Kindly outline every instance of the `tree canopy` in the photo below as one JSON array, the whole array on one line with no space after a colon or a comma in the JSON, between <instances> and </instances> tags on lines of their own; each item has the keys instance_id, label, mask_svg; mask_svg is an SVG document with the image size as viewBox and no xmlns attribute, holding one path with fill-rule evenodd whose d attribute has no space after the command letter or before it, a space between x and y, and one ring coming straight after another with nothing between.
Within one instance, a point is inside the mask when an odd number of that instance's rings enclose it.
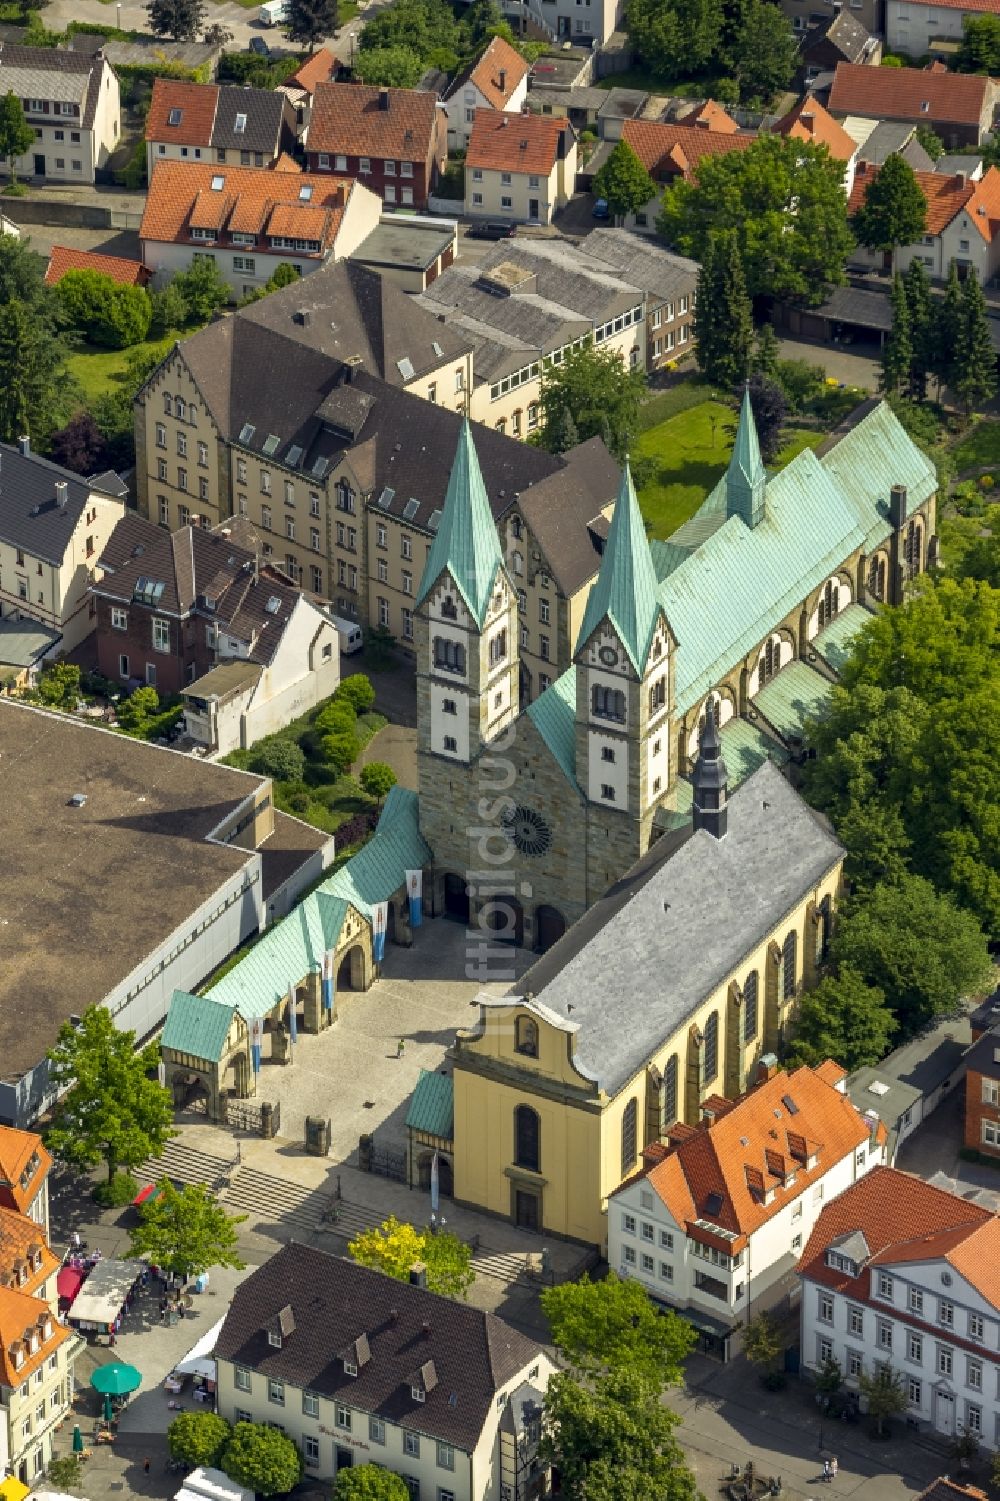
<instances>
[{"instance_id":1,"label":"tree canopy","mask_svg":"<svg viewBox=\"0 0 1000 1501\"><path fill-rule=\"evenodd\" d=\"M962 18L963 38L956 59L957 66L961 71L993 75L1000 72L1000 16L987 13L982 15L968 14Z\"/></svg>"},{"instance_id":2,"label":"tree canopy","mask_svg":"<svg viewBox=\"0 0 1000 1501\"><path fill-rule=\"evenodd\" d=\"M213 1467L217 1465L231 1433L230 1423L213 1411L183 1411L168 1425L167 1436L171 1457L183 1461L191 1467L204 1466Z\"/></svg>"},{"instance_id":3,"label":"tree canopy","mask_svg":"<svg viewBox=\"0 0 1000 1501\"><path fill-rule=\"evenodd\" d=\"M376 1463L365 1463L339 1470L335 1481L334 1501L409 1501L409 1491L401 1476Z\"/></svg>"},{"instance_id":4,"label":"tree canopy","mask_svg":"<svg viewBox=\"0 0 1000 1501\"><path fill-rule=\"evenodd\" d=\"M28 151L35 142L35 130L27 124L21 100L11 89L5 95L0 97L0 157L8 162L12 182L16 181L15 167L17 159Z\"/></svg>"},{"instance_id":5,"label":"tree canopy","mask_svg":"<svg viewBox=\"0 0 1000 1501\"><path fill-rule=\"evenodd\" d=\"M86 1010L78 1027L67 1021L60 1029L55 1047L49 1052L51 1085L65 1091L59 1100L45 1139L60 1158L78 1167L90 1169L105 1161L110 1184L119 1168L135 1168L147 1158L158 1155L172 1133L173 1108L169 1092L148 1074L155 1073L159 1060L159 1046L154 1042L136 1052L135 1032L117 1030L107 1008L95 1005Z\"/></svg>"},{"instance_id":6,"label":"tree canopy","mask_svg":"<svg viewBox=\"0 0 1000 1501\"><path fill-rule=\"evenodd\" d=\"M177 1188L168 1178L158 1181L159 1195L142 1206L139 1226L130 1232L130 1256L149 1258L152 1263L174 1274L192 1277L218 1266L240 1269L245 1265L237 1254L236 1226L246 1219L245 1215L230 1216L204 1184L185 1184Z\"/></svg>"},{"instance_id":7,"label":"tree canopy","mask_svg":"<svg viewBox=\"0 0 1000 1501\"><path fill-rule=\"evenodd\" d=\"M615 1371L643 1372L660 1385L679 1385L683 1375L683 1364L697 1340L692 1326L672 1311L658 1310L637 1280L620 1278L612 1271L602 1281L591 1281L586 1275L578 1282L562 1283L542 1291L541 1306L551 1326L552 1339L569 1363L586 1372Z\"/></svg>"},{"instance_id":8,"label":"tree canopy","mask_svg":"<svg viewBox=\"0 0 1000 1501\"><path fill-rule=\"evenodd\" d=\"M425 70L419 58L404 44L366 49L358 52L355 60L354 75L363 83L374 86L405 88L414 88Z\"/></svg>"},{"instance_id":9,"label":"tree canopy","mask_svg":"<svg viewBox=\"0 0 1000 1501\"><path fill-rule=\"evenodd\" d=\"M204 0L149 0L147 7L150 29L154 35L169 38L175 41L191 41L196 39L203 26L205 10Z\"/></svg>"},{"instance_id":10,"label":"tree canopy","mask_svg":"<svg viewBox=\"0 0 1000 1501\"><path fill-rule=\"evenodd\" d=\"M949 382L955 394L963 404L966 414L992 399L997 389L997 357L992 344L991 322L981 284L975 275L969 275L962 285L960 322L953 371Z\"/></svg>"},{"instance_id":11,"label":"tree canopy","mask_svg":"<svg viewBox=\"0 0 1000 1501\"><path fill-rule=\"evenodd\" d=\"M58 292L67 323L88 341L112 348L126 348L143 341L149 332L153 309L150 295L143 287L120 284L105 274L90 270L73 269L67 272L58 283Z\"/></svg>"},{"instance_id":12,"label":"tree canopy","mask_svg":"<svg viewBox=\"0 0 1000 1501\"><path fill-rule=\"evenodd\" d=\"M296 1444L280 1428L249 1422L237 1422L222 1454L221 1467L230 1478L265 1497L288 1492L300 1481L303 1471L303 1462Z\"/></svg>"},{"instance_id":13,"label":"tree canopy","mask_svg":"<svg viewBox=\"0 0 1000 1501\"><path fill-rule=\"evenodd\" d=\"M625 457L637 425L640 405L646 382L644 371L627 369L621 355L614 349L599 349L589 344L568 353L559 366L543 364L541 376L542 423L539 432L539 444L551 452L564 452L564 436L567 413L580 442L599 435L619 461Z\"/></svg>"},{"instance_id":14,"label":"tree canopy","mask_svg":"<svg viewBox=\"0 0 1000 1501\"><path fill-rule=\"evenodd\" d=\"M798 62L798 39L788 18L771 0L739 0L730 11L724 34L723 59L727 72L736 82L740 102L758 108L765 108L776 95L790 84Z\"/></svg>"},{"instance_id":15,"label":"tree canopy","mask_svg":"<svg viewBox=\"0 0 1000 1501\"><path fill-rule=\"evenodd\" d=\"M0 440L14 442L20 435L29 435L39 447L44 445L50 433L68 418L72 408L74 387L67 370L65 346L54 330L54 323L47 317L44 304L31 304L16 299L5 303L0 300Z\"/></svg>"},{"instance_id":16,"label":"tree canopy","mask_svg":"<svg viewBox=\"0 0 1000 1501\"><path fill-rule=\"evenodd\" d=\"M360 1264L375 1268L400 1281L407 1281L415 1263L425 1264L428 1289L452 1297L465 1298L474 1278L471 1263L471 1247L449 1231L420 1230L391 1216L382 1225L360 1233L348 1246L350 1256Z\"/></svg>"},{"instance_id":17,"label":"tree canopy","mask_svg":"<svg viewBox=\"0 0 1000 1501\"><path fill-rule=\"evenodd\" d=\"M898 1024L892 1010L886 1006L884 992L866 983L850 964L844 964L837 974L826 976L802 997L795 1020L795 1033L788 1050L787 1059L790 1066L807 1065L815 1068L830 1057L850 1072L863 1066L877 1063L888 1052Z\"/></svg>"},{"instance_id":18,"label":"tree canopy","mask_svg":"<svg viewBox=\"0 0 1000 1501\"><path fill-rule=\"evenodd\" d=\"M859 242L872 250L888 252L899 246L910 245L921 239L925 232L927 219L927 200L912 169L899 153L889 156L866 187L862 204L854 216L853 227Z\"/></svg>"},{"instance_id":19,"label":"tree canopy","mask_svg":"<svg viewBox=\"0 0 1000 1501\"><path fill-rule=\"evenodd\" d=\"M657 194L656 185L632 146L623 139L617 142L606 161L594 176L592 190L595 196L606 199L611 214L619 221L628 215L640 212Z\"/></svg>"},{"instance_id":20,"label":"tree canopy","mask_svg":"<svg viewBox=\"0 0 1000 1501\"><path fill-rule=\"evenodd\" d=\"M664 79L704 72L717 57L722 31L722 11L718 0L629 0L627 8L627 28L634 46L652 71Z\"/></svg>"},{"instance_id":21,"label":"tree canopy","mask_svg":"<svg viewBox=\"0 0 1000 1501\"><path fill-rule=\"evenodd\" d=\"M754 334L752 312L735 230L728 229L714 232L709 235L699 274L695 315L696 357L700 368L708 380L726 390L734 388L748 376L753 358Z\"/></svg>"},{"instance_id":22,"label":"tree canopy","mask_svg":"<svg viewBox=\"0 0 1000 1501\"><path fill-rule=\"evenodd\" d=\"M853 241L847 222L842 166L822 147L777 135L764 135L746 149L703 158L695 180L680 179L666 190L657 228L668 244L702 262L711 233L731 229L736 235L748 291L752 298L786 298L816 305L826 296L830 286L845 281L844 265Z\"/></svg>"},{"instance_id":23,"label":"tree canopy","mask_svg":"<svg viewBox=\"0 0 1000 1501\"><path fill-rule=\"evenodd\" d=\"M285 34L291 42L307 45L312 53L320 41L333 34L338 24L338 0L288 0L287 17L283 26Z\"/></svg>"}]
</instances>

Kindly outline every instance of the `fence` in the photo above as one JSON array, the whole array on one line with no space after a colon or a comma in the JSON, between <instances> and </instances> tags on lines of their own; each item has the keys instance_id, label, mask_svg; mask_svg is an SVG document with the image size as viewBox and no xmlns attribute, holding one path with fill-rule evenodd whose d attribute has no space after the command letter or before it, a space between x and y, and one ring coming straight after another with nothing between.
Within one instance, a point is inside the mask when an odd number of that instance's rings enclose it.
<instances>
[{"instance_id":1,"label":"fence","mask_svg":"<svg viewBox=\"0 0 1000 1501\"><path fill-rule=\"evenodd\" d=\"M280 1103L232 1098L228 1098L226 1105L226 1122L230 1127L260 1135L268 1139L277 1135L280 1129Z\"/></svg>"}]
</instances>

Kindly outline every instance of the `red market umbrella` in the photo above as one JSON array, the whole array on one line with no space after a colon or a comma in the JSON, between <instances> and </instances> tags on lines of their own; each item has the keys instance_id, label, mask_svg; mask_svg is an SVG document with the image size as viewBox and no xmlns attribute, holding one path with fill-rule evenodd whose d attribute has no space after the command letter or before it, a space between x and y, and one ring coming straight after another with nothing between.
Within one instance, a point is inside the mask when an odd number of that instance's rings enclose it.
<instances>
[{"instance_id":1,"label":"red market umbrella","mask_svg":"<svg viewBox=\"0 0 1000 1501\"><path fill-rule=\"evenodd\" d=\"M57 1293L60 1300L64 1301L71 1305L86 1278L86 1272L78 1268L67 1266L63 1266L57 1274Z\"/></svg>"}]
</instances>

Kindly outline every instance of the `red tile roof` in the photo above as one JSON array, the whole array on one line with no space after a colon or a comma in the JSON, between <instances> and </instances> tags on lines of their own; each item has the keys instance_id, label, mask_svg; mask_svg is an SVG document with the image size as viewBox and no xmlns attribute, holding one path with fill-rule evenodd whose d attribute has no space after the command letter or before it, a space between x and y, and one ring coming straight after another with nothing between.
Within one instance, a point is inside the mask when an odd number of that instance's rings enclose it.
<instances>
[{"instance_id":1,"label":"red tile roof","mask_svg":"<svg viewBox=\"0 0 1000 1501\"><path fill-rule=\"evenodd\" d=\"M827 146L831 157L846 162L856 153L857 144L841 125L813 98L804 98L782 119L774 127L775 132L785 136Z\"/></svg>"},{"instance_id":2,"label":"red tile roof","mask_svg":"<svg viewBox=\"0 0 1000 1501\"><path fill-rule=\"evenodd\" d=\"M33 1201L52 1164L52 1158L37 1134L0 1126L0 1205L6 1205L23 1213Z\"/></svg>"},{"instance_id":3,"label":"red tile roof","mask_svg":"<svg viewBox=\"0 0 1000 1501\"><path fill-rule=\"evenodd\" d=\"M489 104L495 109L501 110L505 108L512 95L529 71L529 64L503 37L495 36L470 72L468 81L477 87ZM503 75L503 88L500 79L501 71Z\"/></svg>"},{"instance_id":4,"label":"red tile roof","mask_svg":"<svg viewBox=\"0 0 1000 1501\"><path fill-rule=\"evenodd\" d=\"M695 111L683 117L683 123L706 122L710 130L725 134L737 134L740 127L715 100L708 99Z\"/></svg>"},{"instance_id":5,"label":"red tile roof","mask_svg":"<svg viewBox=\"0 0 1000 1501\"><path fill-rule=\"evenodd\" d=\"M46 284L55 285L69 270L92 270L108 276L122 285L135 285L144 286L150 279L153 273L141 261L53 245L44 279Z\"/></svg>"},{"instance_id":6,"label":"red tile roof","mask_svg":"<svg viewBox=\"0 0 1000 1501\"><path fill-rule=\"evenodd\" d=\"M154 80L151 100L145 127L145 140L150 141L170 141L180 145L206 145L210 143L218 104L219 86L158 78ZM174 109L181 111L179 121L175 126L169 123L170 112Z\"/></svg>"},{"instance_id":7,"label":"red tile roof","mask_svg":"<svg viewBox=\"0 0 1000 1501\"><path fill-rule=\"evenodd\" d=\"M621 137L631 146L652 176L660 178L692 175L701 159L707 156L724 154L736 150L744 150L756 140L756 133L735 134L707 128L640 120L625 120Z\"/></svg>"},{"instance_id":8,"label":"red tile roof","mask_svg":"<svg viewBox=\"0 0 1000 1501\"><path fill-rule=\"evenodd\" d=\"M707 1220L742 1240L758 1228L869 1139L871 1127L848 1097L813 1069L802 1067L789 1074L780 1071L736 1102L718 1101L716 1119L677 1139L672 1131L670 1152L639 1174L667 1205L676 1221L691 1231L694 1222ZM771 1203L764 1202L764 1191L775 1190ZM885 1141L885 1128L879 1128L879 1141ZM815 1156L816 1163L809 1168L805 1161Z\"/></svg>"},{"instance_id":9,"label":"red tile roof","mask_svg":"<svg viewBox=\"0 0 1000 1501\"><path fill-rule=\"evenodd\" d=\"M952 222L958 213L964 210L983 239L990 243L1000 228L1000 170L990 167L979 182L972 182L963 174L948 175L917 171L914 175L927 201L927 234L937 235ZM858 164L848 207L851 214L857 212L863 202L868 186L878 174L879 167L863 161Z\"/></svg>"},{"instance_id":10,"label":"red tile roof","mask_svg":"<svg viewBox=\"0 0 1000 1501\"><path fill-rule=\"evenodd\" d=\"M58 1270L59 1262L46 1244L42 1227L27 1216L5 1207L0 1207L0 1286L9 1286L28 1295L36 1294L48 1277Z\"/></svg>"},{"instance_id":11,"label":"red tile roof","mask_svg":"<svg viewBox=\"0 0 1000 1501\"><path fill-rule=\"evenodd\" d=\"M976 1487L960 1484L945 1476L934 1481L915 1501L970 1501L987 1501L987 1493Z\"/></svg>"},{"instance_id":12,"label":"red tile roof","mask_svg":"<svg viewBox=\"0 0 1000 1501\"><path fill-rule=\"evenodd\" d=\"M911 0L912 4L933 6L935 9L940 8L959 10L971 13L983 13L1000 14L1000 0Z\"/></svg>"},{"instance_id":13,"label":"red tile roof","mask_svg":"<svg viewBox=\"0 0 1000 1501\"><path fill-rule=\"evenodd\" d=\"M229 234L234 232L318 239L324 251L334 243L350 192L359 190L353 182L325 176L286 174L190 162L159 161L155 165L139 233L141 241L188 242L191 225ZM308 224L308 228L289 229L287 225Z\"/></svg>"},{"instance_id":14,"label":"red tile roof","mask_svg":"<svg viewBox=\"0 0 1000 1501\"><path fill-rule=\"evenodd\" d=\"M434 93L395 88L383 89L356 84L326 82L319 84L315 92L307 146L309 152L325 152L385 159L426 161L435 145L438 127L438 103Z\"/></svg>"},{"instance_id":15,"label":"red tile roof","mask_svg":"<svg viewBox=\"0 0 1000 1501\"><path fill-rule=\"evenodd\" d=\"M5 1386L16 1388L30 1377L72 1334L69 1329L57 1323L46 1303L37 1298L5 1288L0 1288L0 1380ZM37 1349L31 1354L30 1343L32 1337L37 1337ZM17 1354L23 1356L19 1363L14 1362ZM44 1330L48 1328L48 1337L44 1337Z\"/></svg>"},{"instance_id":16,"label":"red tile roof","mask_svg":"<svg viewBox=\"0 0 1000 1501\"><path fill-rule=\"evenodd\" d=\"M907 68L886 68L842 62L837 65L827 107L835 115L859 114L886 120L941 122L979 125L991 83L987 77Z\"/></svg>"},{"instance_id":17,"label":"red tile roof","mask_svg":"<svg viewBox=\"0 0 1000 1501\"><path fill-rule=\"evenodd\" d=\"M575 139L571 127L564 118L477 109L466 155L466 165L475 168L548 176L557 160L560 140L564 132L568 132L570 145Z\"/></svg>"},{"instance_id":18,"label":"red tile roof","mask_svg":"<svg viewBox=\"0 0 1000 1501\"><path fill-rule=\"evenodd\" d=\"M300 68L285 81L286 86L296 86L311 95L320 83L328 81L334 74L338 65L338 60L334 54L325 48L320 48L300 66Z\"/></svg>"}]
</instances>

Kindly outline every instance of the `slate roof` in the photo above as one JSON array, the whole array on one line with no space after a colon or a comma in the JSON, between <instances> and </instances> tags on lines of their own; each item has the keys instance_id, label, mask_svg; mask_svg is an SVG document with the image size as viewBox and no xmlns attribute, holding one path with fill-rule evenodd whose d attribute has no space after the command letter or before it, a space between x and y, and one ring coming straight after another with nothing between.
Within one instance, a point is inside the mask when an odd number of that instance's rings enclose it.
<instances>
[{"instance_id":1,"label":"slate roof","mask_svg":"<svg viewBox=\"0 0 1000 1501\"><path fill-rule=\"evenodd\" d=\"M649 310L655 309L658 302L673 300L685 293L689 294L696 289L699 270L697 262L665 249L644 236L619 228L593 229L582 242L580 248L585 253L613 267L620 273L626 275L629 283L647 292Z\"/></svg>"},{"instance_id":2,"label":"slate roof","mask_svg":"<svg viewBox=\"0 0 1000 1501\"><path fill-rule=\"evenodd\" d=\"M661 840L520 978L516 988L497 1005L526 994L576 1036L575 1069L613 1097L634 1075L637 1068L738 965L747 953L781 925L809 890L841 861L844 851L825 823L799 797L776 767L767 760L728 800L728 835L721 841L704 829L687 833L679 847L671 837ZM603 976L599 987L590 982L594 974Z\"/></svg>"},{"instance_id":3,"label":"slate roof","mask_svg":"<svg viewBox=\"0 0 1000 1501\"><path fill-rule=\"evenodd\" d=\"M434 147L438 116L438 105L434 93L395 88L385 90L356 83L346 84L325 81L316 87L308 138L308 152L337 153L383 159L425 161ZM382 109L380 97L387 95L387 107Z\"/></svg>"},{"instance_id":4,"label":"slate roof","mask_svg":"<svg viewBox=\"0 0 1000 1501\"><path fill-rule=\"evenodd\" d=\"M273 158L280 149L288 105L285 96L275 91L233 85L201 84L157 77L154 82L145 128L145 140L157 142L169 142L181 145L248 150ZM245 116L244 130L237 132L235 127L237 114ZM176 123L171 123L171 114L176 116Z\"/></svg>"},{"instance_id":5,"label":"slate roof","mask_svg":"<svg viewBox=\"0 0 1000 1501\"><path fill-rule=\"evenodd\" d=\"M5 93L11 91L20 98L38 98L59 102L74 103L80 106L80 122L85 129L92 129L107 64L103 59L57 48L41 48L4 43L0 47L0 91Z\"/></svg>"},{"instance_id":6,"label":"slate roof","mask_svg":"<svg viewBox=\"0 0 1000 1501\"><path fill-rule=\"evenodd\" d=\"M61 563L70 540L93 495L98 494L104 499L118 499L100 492L91 482L35 453L22 454L18 447L0 442L0 540L53 564ZM66 484L66 505L60 507L56 498L55 483Z\"/></svg>"},{"instance_id":7,"label":"slate roof","mask_svg":"<svg viewBox=\"0 0 1000 1501\"><path fill-rule=\"evenodd\" d=\"M819 25L809 30L803 42L803 53L807 58L812 48L824 41L837 48L845 60L857 63L863 61L873 39L862 23L847 11L838 11Z\"/></svg>"},{"instance_id":8,"label":"slate roof","mask_svg":"<svg viewBox=\"0 0 1000 1501\"><path fill-rule=\"evenodd\" d=\"M470 424L467 418L462 425L453 462L441 518L430 549L415 602L418 607L445 571L449 574L478 626L482 627L497 577L504 565L497 531L479 465Z\"/></svg>"},{"instance_id":9,"label":"slate roof","mask_svg":"<svg viewBox=\"0 0 1000 1501\"><path fill-rule=\"evenodd\" d=\"M53 245L44 277L46 285L56 285L69 270L83 270L94 271L109 277L118 284L145 286L151 278L153 272L139 260Z\"/></svg>"},{"instance_id":10,"label":"slate roof","mask_svg":"<svg viewBox=\"0 0 1000 1501\"><path fill-rule=\"evenodd\" d=\"M405 1122L407 1128L448 1141L453 1141L454 1125L454 1101L453 1080L451 1075L421 1068L417 1083L412 1094Z\"/></svg>"},{"instance_id":11,"label":"slate roof","mask_svg":"<svg viewBox=\"0 0 1000 1501\"><path fill-rule=\"evenodd\" d=\"M891 155L908 153L913 144L919 146L915 139L915 126L912 122L886 121L873 122L874 128L868 133L859 149L859 159L875 165L882 165ZM935 165L931 162L931 170Z\"/></svg>"},{"instance_id":12,"label":"slate roof","mask_svg":"<svg viewBox=\"0 0 1000 1501\"><path fill-rule=\"evenodd\" d=\"M518 498L518 508L540 549L559 590L568 598L578 592L599 570L601 559L600 543L603 527L591 523L604 522L603 509L615 503L621 479L619 466L600 439L592 438L563 454L564 466L521 492Z\"/></svg>"},{"instance_id":13,"label":"slate roof","mask_svg":"<svg viewBox=\"0 0 1000 1501\"><path fill-rule=\"evenodd\" d=\"M662 608L658 597L657 580L629 467L626 463L605 549L596 581L589 594L576 648L581 650L604 620L608 619L617 633L637 673L644 673Z\"/></svg>"},{"instance_id":14,"label":"slate roof","mask_svg":"<svg viewBox=\"0 0 1000 1501\"><path fill-rule=\"evenodd\" d=\"M166 1023L160 1040L161 1046L205 1060L218 1063L223 1054L236 1006L223 1004L179 990L175 990L168 1011Z\"/></svg>"},{"instance_id":15,"label":"slate roof","mask_svg":"<svg viewBox=\"0 0 1000 1501\"><path fill-rule=\"evenodd\" d=\"M838 63L828 101L828 110L835 115L857 114L884 119L967 124L978 127L991 85L986 77L910 68L877 68L862 64Z\"/></svg>"},{"instance_id":16,"label":"slate roof","mask_svg":"<svg viewBox=\"0 0 1000 1501\"><path fill-rule=\"evenodd\" d=\"M480 109L476 110L466 155L466 167L548 176L551 172L560 153L560 142L566 136L566 149L575 142L575 133L567 120L559 117L522 114Z\"/></svg>"},{"instance_id":17,"label":"slate roof","mask_svg":"<svg viewBox=\"0 0 1000 1501\"><path fill-rule=\"evenodd\" d=\"M832 288L826 299L815 309L816 313L834 320L857 324L870 329L890 331L892 322L890 299L882 293L845 286Z\"/></svg>"},{"instance_id":18,"label":"slate roof","mask_svg":"<svg viewBox=\"0 0 1000 1501\"><path fill-rule=\"evenodd\" d=\"M542 1353L539 1346L489 1312L391 1278L382 1273L301 1244L284 1246L237 1287L215 1345L215 1357L244 1365L266 1376L343 1401L356 1411L380 1415L390 1423L471 1453L501 1391ZM354 1378L344 1374L342 1352L352 1349L360 1336L366 1336L371 1355ZM267 1330L286 1306L291 1307L296 1327L277 1350L268 1343ZM421 1403L413 1399L410 1390L415 1374L430 1361L437 1379Z\"/></svg>"},{"instance_id":19,"label":"slate roof","mask_svg":"<svg viewBox=\"0 0 1000 1501\"><path fill-rule=\"evenodd\" d=\"M966 173L970 177L983 166L983 156L981 152L971 153L954 152L956 153L945 153L933 162L933 169L943 175L952 175L961 171Z\"/></svg>"}]
</instances>

